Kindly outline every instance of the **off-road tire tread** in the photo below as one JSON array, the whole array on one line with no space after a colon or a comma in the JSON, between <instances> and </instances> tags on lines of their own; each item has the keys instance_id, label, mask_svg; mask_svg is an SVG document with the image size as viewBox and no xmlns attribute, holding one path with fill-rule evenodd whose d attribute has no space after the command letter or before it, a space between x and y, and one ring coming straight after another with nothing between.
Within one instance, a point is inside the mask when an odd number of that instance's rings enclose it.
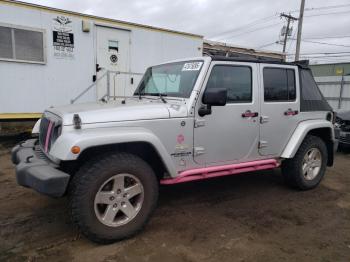
<instances>
[{"instance_id":1,"label":"off-road tire tread","mask_svg":"<svg viewBox=\"0 0 350 262\"><path fill-rule=\"evenodd\" d=\"M94 242L102 244L108 244L123 239L132 237L144 228L155 209L157 204L158 194L158 182L152 169L144 160L137 156L129 153L122 152L112 153L110 152L103 155L97 155L93 160L89 160L86 164L82 165L78 172L74 176L71 181L68 195L72 221L78 228L81 233ZM84 215L79 207L80 201L85 201L87 189L94 183L100 174L98 171L107 168L113 168L121 163L132 166L134 168L139 169L140 172L146 172L150 175L149 179L152 180L152 187L155 194L151 209L148 216L138 229L123 235L118 236L118 238L108 239L104 236L98 234L92 233L93 231L89 226L84 223L82 217Z\"/></svg>"}]
</instances>

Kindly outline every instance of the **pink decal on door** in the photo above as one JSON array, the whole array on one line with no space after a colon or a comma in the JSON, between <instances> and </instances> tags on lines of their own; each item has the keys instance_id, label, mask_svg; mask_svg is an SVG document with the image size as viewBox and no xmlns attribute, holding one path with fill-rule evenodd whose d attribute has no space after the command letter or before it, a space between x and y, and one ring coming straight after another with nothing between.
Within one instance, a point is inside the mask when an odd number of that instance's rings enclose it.
<instances>
[{"instance_id":1,"label":"pink decal on door","mask_svg":"<svg viewBox=\"0 0 350 262\"><path fill-rule=\"evenodd\" d=\"M181 144L183 143L185 139L183 135L181 134L177 136L177 141L180 145Z\"/></svg>"}]
</instances>

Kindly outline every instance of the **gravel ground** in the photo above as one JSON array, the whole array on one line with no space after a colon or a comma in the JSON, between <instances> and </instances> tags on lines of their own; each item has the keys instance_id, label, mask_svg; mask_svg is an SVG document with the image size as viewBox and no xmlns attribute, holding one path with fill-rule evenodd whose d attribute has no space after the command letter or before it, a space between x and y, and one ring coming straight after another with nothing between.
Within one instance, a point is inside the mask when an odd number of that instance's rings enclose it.
<instances>
[{"instance_id":1,"label":"gravel ground","mask_svg":"<svg viewBox=\"0 0 350 262\"><path fill-rule=\"evenodd\" d=\"M43 196L29 189L16 185L14 169L10 161L9 150L15 141L7 141L0 144L0 261L156 261L307 261L350 261L350 151L337 153L335 166L328 169L325 178L319 187L310 191L302 192L289 189L284 184L279 170L254 173L234 176L161 188L159 205L149 224L142 233L131 239L104 246L92 243L79 234L75 227L70 222L66 198L54 199Z\"/></svg>"}]
</instances>

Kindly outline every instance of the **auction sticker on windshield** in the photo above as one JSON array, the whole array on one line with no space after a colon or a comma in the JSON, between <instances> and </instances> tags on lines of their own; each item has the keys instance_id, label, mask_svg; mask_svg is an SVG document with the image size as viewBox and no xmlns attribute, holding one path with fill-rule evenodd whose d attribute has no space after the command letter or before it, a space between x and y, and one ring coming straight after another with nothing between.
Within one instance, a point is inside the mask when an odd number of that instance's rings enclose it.
<instances>
[{"instance_id":1,"label":"auction sticker on windshield","mask_svg":"<svg viewBox=\"0 0 350 262\"><path fill-rule=\"evenodd\" d=\"M182 69L182 71L196 71L200 70L201 66L202 66L203 62L191 62L189 63L185 63Z\"/></svg>"}]
</instances>

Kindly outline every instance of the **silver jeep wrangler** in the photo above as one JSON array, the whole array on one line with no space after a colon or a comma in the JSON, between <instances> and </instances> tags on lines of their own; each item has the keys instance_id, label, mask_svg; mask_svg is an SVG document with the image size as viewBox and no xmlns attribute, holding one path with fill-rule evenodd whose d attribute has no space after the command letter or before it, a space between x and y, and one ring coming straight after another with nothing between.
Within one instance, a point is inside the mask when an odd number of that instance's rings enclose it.
<instances>
[{"instance_id":1,"label":"silver jeep wrangler","mask_svg":"<svg viewBox=\"0 0 350 262\"><path fill-rule=\"evenodd\" d=\"M333 128L334 114L317 87L306 62L288 63L261 59L215 57L202 57L175 61L148 68L133 96L92 103L65 106L48 109L34 127L33 133L38 135L38 139L27 140L12 149L12 160L15 165L18 184L53 197L69 196L73 221L78 225L83 234L93 241L101 243L108 243L128 237L136 233L146 224L157 204L159 184L168 185L259 170L271 169L281 167L286 183L295 188L306 190L316 187L322 179L327 167L333 164L334 151L337 146Z\"/></svg>"}]
</instances>

